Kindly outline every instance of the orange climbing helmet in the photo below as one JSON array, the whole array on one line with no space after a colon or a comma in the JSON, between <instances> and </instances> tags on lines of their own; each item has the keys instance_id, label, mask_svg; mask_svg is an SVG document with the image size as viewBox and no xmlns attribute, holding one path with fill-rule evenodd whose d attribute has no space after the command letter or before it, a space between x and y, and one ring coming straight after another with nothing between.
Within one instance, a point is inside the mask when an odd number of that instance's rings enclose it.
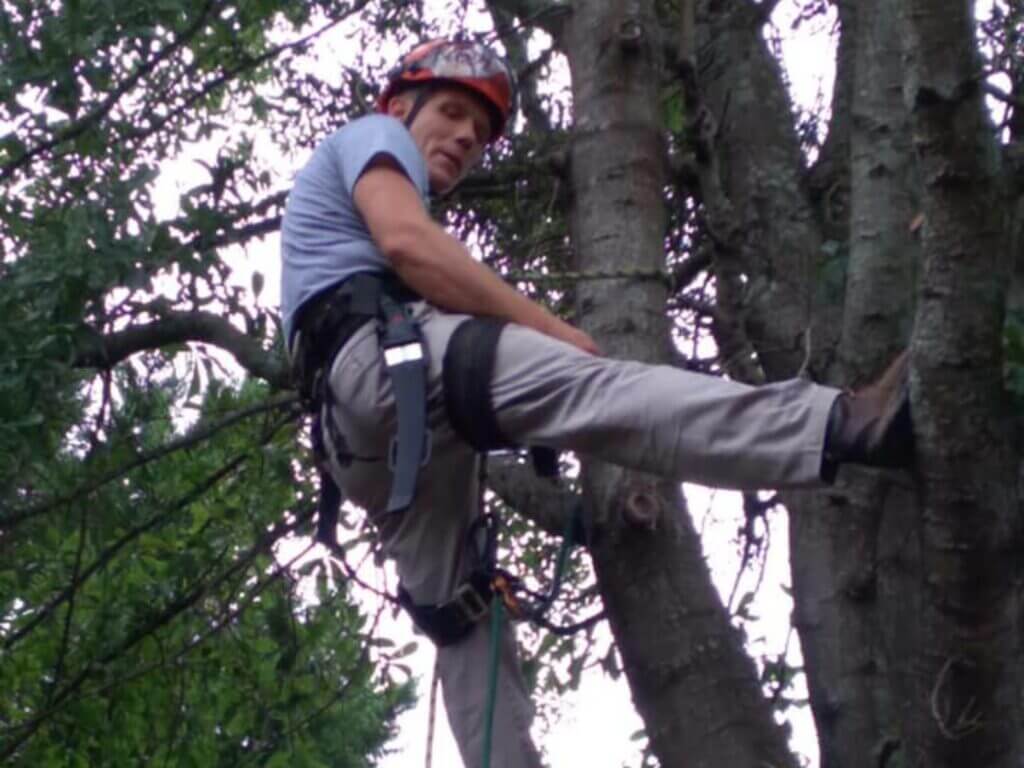
<instances>
[{"instance_id":1,"label":"orange climbing helmet","mask_svg":"<svg viewBox=\"0 0 1024 768\"><path fill-rule=\"evenodd\" d=\"M493 50L482 44L470 41L440 38L424 42L405 55L389 73L387 85L377 101L378 111L385 112L390 99L404 90L422 84L438 84L453 83L465 88L482 98L492 114L493 127L490 142L501 136L508 121L515 109L516 93L515 78L507 62ZM415 104L406 121L409 125L430 94L428 90Z\"/></svg>"}]
</instances>

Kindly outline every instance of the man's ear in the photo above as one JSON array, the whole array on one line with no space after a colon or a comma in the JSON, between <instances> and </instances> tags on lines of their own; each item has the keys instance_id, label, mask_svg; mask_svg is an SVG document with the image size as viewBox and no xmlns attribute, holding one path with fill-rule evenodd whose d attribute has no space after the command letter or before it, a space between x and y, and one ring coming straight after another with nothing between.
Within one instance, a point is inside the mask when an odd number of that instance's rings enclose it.
<instances>
[{"instance_id":1,"label":"man's ear","mask_svg":"<svg viewBox=\"0 0 1024 768\"><path fill-rule=\"evenodd\" d=\"M387 114L404 121L411 107L409 100L403 93L390 98L387 104Z\"/></svg>"}]
</instances>

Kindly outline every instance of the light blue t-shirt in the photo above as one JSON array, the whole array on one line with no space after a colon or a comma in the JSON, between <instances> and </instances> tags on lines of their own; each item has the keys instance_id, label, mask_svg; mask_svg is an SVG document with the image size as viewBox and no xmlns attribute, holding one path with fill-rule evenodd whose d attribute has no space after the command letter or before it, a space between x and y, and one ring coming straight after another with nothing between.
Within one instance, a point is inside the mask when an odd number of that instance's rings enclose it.
<instances>
[{"instance_id":1,"label":"light blue t-shirt","mask_svg":"<svg viewBox=\"0 0 1024 768\"><path fill-rule=\"evenodd\" d=\"M426 202L429 192L428 170L425 161L404 124L393 116L369 115L353 121L323 140L296 179L288 198L281 229L282 278L281 289L281 308L286 338L290 338L295 314L304 301L326 288L357 273L391 271L391 265L374 243L352 197L354 186L371 161L381 153L390 156L406 174Z\"/></svg>"}]
</instances>

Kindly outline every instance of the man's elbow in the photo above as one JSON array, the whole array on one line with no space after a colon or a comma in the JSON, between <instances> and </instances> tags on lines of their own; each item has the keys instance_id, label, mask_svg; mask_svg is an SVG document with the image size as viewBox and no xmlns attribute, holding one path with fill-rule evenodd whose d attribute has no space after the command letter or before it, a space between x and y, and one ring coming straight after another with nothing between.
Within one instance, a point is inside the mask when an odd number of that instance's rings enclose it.
<instances>
[{"instance_id":1,"label":"man's elbow","mask_svg":"<svg viewBox=\"0 0 1024 768\"><path fill-rule=\"evenodd\" d=\"M429 240L429 233L425 231L423 227L416 225L393 227L387 233L377 239L378 248L397 272L401 273L410 269L415 270L429 268L432 264L432 251L427 244Z\"/></svg>"}]
</instances>

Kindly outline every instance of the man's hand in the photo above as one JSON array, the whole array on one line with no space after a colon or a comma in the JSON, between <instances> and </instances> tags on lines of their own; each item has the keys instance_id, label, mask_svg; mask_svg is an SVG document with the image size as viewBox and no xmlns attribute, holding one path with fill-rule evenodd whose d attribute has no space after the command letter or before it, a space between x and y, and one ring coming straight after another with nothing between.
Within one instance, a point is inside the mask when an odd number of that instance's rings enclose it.
<instances>
[{"instance_id":1,"label":"man's hand","mask_svg":"<svg viewBox=\"0 0 1024 768\"><path fill-rule=\"evenodd\" d=\"M563 328L557 333L548 333L551 335L576 347L589 354L597 356L603 356L603 352L591 336L585 332L566 323L562 323Z\"/></svg>"}]
</instances>

